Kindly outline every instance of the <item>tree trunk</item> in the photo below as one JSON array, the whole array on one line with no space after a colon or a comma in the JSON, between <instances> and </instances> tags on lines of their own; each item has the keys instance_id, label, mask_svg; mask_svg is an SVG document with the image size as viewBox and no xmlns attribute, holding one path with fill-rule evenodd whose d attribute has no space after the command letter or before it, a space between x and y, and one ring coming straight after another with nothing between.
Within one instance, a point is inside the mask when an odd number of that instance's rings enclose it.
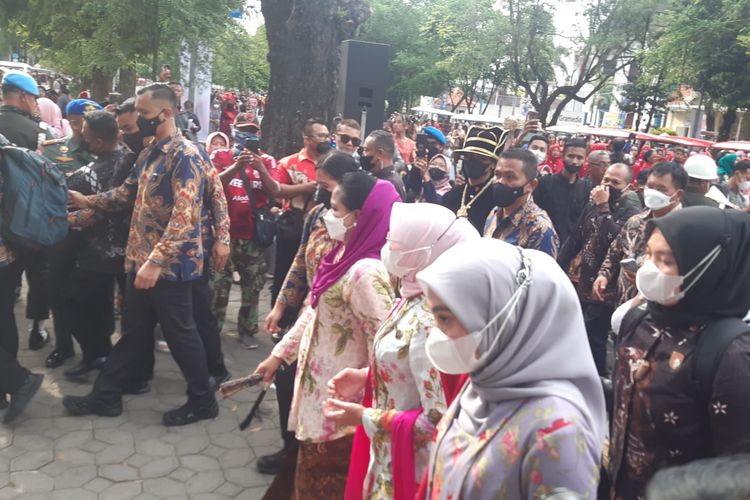
<instances>
[{"instance_id":1,"label":"tree trunk","mask_svg":"<svg viewBox=\"0 0 750 500\"><path fill-rule=\"evenodd\" d=\"M119 92L123 95L123 100L135 96L136 82L137 75L134 68L121 68L120 71Z\"/></svg>"},{"instance_id":2,"label":"tree trunk","mask_svg":"<svg viewBox=\"0 0 750 500\"><path fill-rule=\"evenodd\" d=\"M301 127L305 120L312 117L319 118L330 124L333 118L339 78L340 44L345 39L352 38L355 30L369 15L369 9L363 0L307 0L303 2L292 0L262 0L261 8L265 21L269 52L270 76L267 106L262 125L262 145L265 150L277 157L283 157L300 149L302 142Z\"/></svg>"},{"instance_id":3,"label":"tree trunk","mask_svg":"<svg viewBox=\"0 0 750 500\"><path fill-rule=\"evenodd\" d=\"M730 134L733 126L736 119L736 108L729 108L724 114L718 134L718 141L725 141L730 140Z\"/></svg>"},{"instance_id":4,"label":"tree trunk","mask_svg":"<svg viewBox=\"0 0 750 500\"><path fill-rule=\"evenodd\" d=\"M112 89L113 75L105 74L102 70L98 69L93 72L91 80L91 99L99 102L107 100Z\"/></svg>"}]
</instances>

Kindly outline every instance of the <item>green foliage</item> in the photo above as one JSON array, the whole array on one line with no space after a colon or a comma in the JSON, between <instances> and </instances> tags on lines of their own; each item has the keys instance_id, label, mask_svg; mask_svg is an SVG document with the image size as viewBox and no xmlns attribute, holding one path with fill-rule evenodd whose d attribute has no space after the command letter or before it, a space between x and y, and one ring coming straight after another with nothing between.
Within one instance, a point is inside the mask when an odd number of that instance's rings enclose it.
<instances>
[{"instance_id":1,"label":"green foliage","mask_svg":"<svg viewBox=\"0 0 750 500\"><path fill-rule=\"evenodd\" d=\"M677 136L677 134L674 130L666 128L655 128L651 130L651 133L655 135L659 135L666 134L672 136Z\"/></svg>"},{"instance_id":2,"label":"green foliage","mask_svg":"<svg viewBox=\"0 0 750 500\"><path fill-rule=\"evenodd\" d=\"M235 25L223 33L218 39L214 50L213 71L213 82L226 88L241 89L250 89L261 92L267 91L270 72L269 64L267 59L268 49L265 27L261 26L254 35L249 35L241 26Z\"/></svg>"},{"instance_id":3,"label":"green foliage","mask_svg":"<svg viewBox=\"0 0 750 500\"><path fill-rule=\"evenodd\" d=\"M242 5L242 0L130 0L126 2L118 0L69 0L65 2L49 2L45 0L29 0L25 2L14 0L6 4L6 25L30 48L42 56L44 64L71 74L85 77L97 74L113 75L117 69L125 67L133 68L139 63L154 70L163 57L168 56L170 61L176 63L182 42L186 40L192 44L213 42L231 23L227 12Z\"/></svg>"}]
</instances>

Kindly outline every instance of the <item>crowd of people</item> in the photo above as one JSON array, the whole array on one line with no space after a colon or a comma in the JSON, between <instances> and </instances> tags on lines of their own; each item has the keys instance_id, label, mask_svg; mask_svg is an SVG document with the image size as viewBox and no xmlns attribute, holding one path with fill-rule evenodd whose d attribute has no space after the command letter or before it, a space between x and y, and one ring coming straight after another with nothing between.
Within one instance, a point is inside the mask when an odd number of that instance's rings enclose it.
<instances>
[{"instance_id":1,"label":"crowd of people","mask_svg":"<svg viewBox=\"0 0 750 500\"><path fill-rule=\"evenodd\" d=\"M16 420L41 386L43 377L20 366L14 308L22 274L27 275L28 348L41 350L49 340L43 323L53 313L55 345L45 363L55 370L75 356L74 339L81 349L81 361L63 374L74 380L95 372L94 384L86 395L66 395L62 403L70 415L121 415L123 395L149 392L156 344L169 351L186 379L187 403L162 415L164 426L186 425L218 416L215 389L231 377L223 361L221 337L231 285L238 281L243 299L238 314L239 346L255 350L261 329L274 338L273 351L256 367L241 367L276 385L282 450L257 459L258 471L276 476L265 498L553 498L674 499L675 484L689 474L695 484L678 498L746 498L750 489L740 470L750 468L750 397L750 328L742 321L750 309L750 217L747 213L750 163L731 151L717 159L707 154L649 149L619 139L607 144L543 133L534 122L519 131L477 126L444 133L439 122L421 124L394 114L382 129L364 134L355 120L342 118L331 124L312 118L300 125L302 149L279 160L260 149L258 112L237 110L231 95L221 96L219 125L202 145L179 83L153 83L115 107L80 98L52 110L29 75L10 73L3 78L0 133L11 143L43 155L64 174L68 192L68 236L50 248L28 248L2 232L0 247L0 392L6 425ZM258 303L269 269L273 273L271 312L259 318ZM0 176L0 205L13 196Z\"/></svg>"}]
</instances>

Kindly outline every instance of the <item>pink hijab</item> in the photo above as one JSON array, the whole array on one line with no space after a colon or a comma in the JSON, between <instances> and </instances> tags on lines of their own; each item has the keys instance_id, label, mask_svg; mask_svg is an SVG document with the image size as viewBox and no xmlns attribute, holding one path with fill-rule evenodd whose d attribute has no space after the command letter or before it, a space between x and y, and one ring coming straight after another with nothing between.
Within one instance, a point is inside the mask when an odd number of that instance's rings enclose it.
<instances>
[{"instance_id":1,"label":"pink hijab","mask_svg":"<svg viewBox=\"0 0 750 500\"><path fill-rule=\"evenodd\" d=\"M311 306L316 307L319 300L323 293L340 279L358 261L365 258L371 258L380 259L380 252L386 240L391 211L393 204L401 199L393 186L389 181L378 180L367 197L363 206L356 226L340 260L335 262L336 257L343 243L339 242L334 247L321 261L311 289Z\"/></svg>"},{"instance_id":2,"label":"pink hijab","mask_svg":"<svg viewBox=\"0 0 750 500\"><path fill-rule=\"evenodd\" d=\"M54 130L57 137L64 137L70 134L71 130L67 120L63 119L61 110L53 101L45 97L36 99L39 108L41 119L45 123L53 130Z\"/></svg>"},{"instance_id":3,"label":"pink hijab","mask_svg":"<svg viewBox=\"0 0 750 500\"><path fill-rule=\"evenodd\" d=\"M405 255L398 264L406 267L417 268L402 279L401 295L407 299L423 293L416 279L416 274L428 266L441 254L459 242L479 238L478 232L466 218L457 218L453 212L443 206L429 203L417 204L395 203L391 214L388 241L396 245L394 249L405 251L423 248L425 249Z\"/></svg>"}]
</instances>

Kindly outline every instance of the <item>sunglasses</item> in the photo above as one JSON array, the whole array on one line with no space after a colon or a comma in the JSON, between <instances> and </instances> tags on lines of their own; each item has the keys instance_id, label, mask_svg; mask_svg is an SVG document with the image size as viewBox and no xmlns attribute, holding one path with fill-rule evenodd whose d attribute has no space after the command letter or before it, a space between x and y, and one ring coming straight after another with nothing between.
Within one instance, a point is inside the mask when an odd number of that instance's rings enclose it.
<instances>
[{"instance_id":1,"label":"sunglasses","mask_svg":"<svg viewBox=\"0 0 750 500\"><path fill-rule=\"evenodd\" d=\"M347 144L351 143L354 147L358 147L361 143L361 139L357 137L351 137L345 134L337 134L338 138L343 144Z\"/></svg>"}]
</instances>

